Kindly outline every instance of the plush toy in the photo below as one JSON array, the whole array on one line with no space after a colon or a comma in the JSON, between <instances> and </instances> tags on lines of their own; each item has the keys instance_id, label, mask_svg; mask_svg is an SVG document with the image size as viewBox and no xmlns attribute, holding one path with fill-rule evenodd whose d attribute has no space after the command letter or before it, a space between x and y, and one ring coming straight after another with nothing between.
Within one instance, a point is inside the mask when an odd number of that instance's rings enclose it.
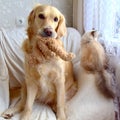
<instances>
[{"instance_id":1,"label":"plush toy","mask_svg":"<svg viewBox=\"0 0 120 120\"><path fill-rule=\"evenodd\" d=\"M42 53L46 56L50 56L48 57L53 56L54 56L54 54L58 56L62 59L66 61L70 61L76 56L72 53L70 53L66 52L60 40L52 38L48 38L40 37L39 35L38 39L39 39L37 43L38 45L38 47Z\"/></svg>"},{"instance_id":2,"label":"plush toy","mask_svg":"<svg viewBox=\"0 0 120 120\"><path fill-rule=\"evenodd\" d=\"M36 64L45 62L47 60L51 59L55 57L59 57L65 61L70 61L76 56L72 53L70 53L66 52L62 44L61 40L56 39L52 38L47 38L39 36L36 36L33 41L32 44L27 38L24 42L22 47L24 52L28 54L26 56L29 58L27 59L29 64L32 66L36 65Z\"/></svg>"}]
</instances>

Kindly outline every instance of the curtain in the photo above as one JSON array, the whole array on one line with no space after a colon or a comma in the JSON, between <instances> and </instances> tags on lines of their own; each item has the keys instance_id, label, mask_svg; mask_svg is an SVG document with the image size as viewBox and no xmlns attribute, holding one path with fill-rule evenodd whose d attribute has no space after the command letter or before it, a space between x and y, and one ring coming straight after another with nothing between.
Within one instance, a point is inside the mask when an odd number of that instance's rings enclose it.
<instances>
[{"instance_id":1,"label":"curtain","mask_svg":"<svg viewBox=\"0 0 120 120\"><path fill-rule=\"evenodd\" d=\"M93 29L98 30L100 34L99 41L104 45L106 52L110 59L110 60L114 59L112 60L120 59L120 0L73 0L73 26L82 34L87 31L89 31ZM120 104L120 97L117 97L115 101L116 109L116 120L120 120L120 105L117 104ZM118 64L118 62L117 62L113 65L117 66ZM118 91L119 96L120 95L120 91Z\"/></svg>"},{"instance_id":2,"label":"curtain","mask_svg":"<svg viewBox=\"0 0 120 120\"><path fill-rule=\"evenodd\" d=\"M120 58L120 0L73 0L73 27L75 27L81 34L81 35L85 32L93 29L94 27L94 29L99 31L101 37L100 38L102 42L106 45L106 49L109 54L111 54L115 55Z\"/></svg>"},{"instance_id":3,"label":"curtain","mask_svg":"<svg viewBox=\"0 0 120 120\"><path fill-rule=\"evenodd\" d=\"M99 31L100 35L100 40L103 41L106 46L106 49L109 54L112 54L120 58L120 0L94 0L88 1L90 0L84 0L83 7L84 5L83 16L83 22L84 30L87 31L94 29Z\"/></svg>"},{"instance_id":4,"label":"curtain","mask_svg":"<svg viewBox=\"0 0 120 120\"><path fill-rule=\"evenodd\" d=\"M82 35L84 31L83 28L83 0L73 0L73 27L77 29L80 33Z\"/></svg>"},{"instance_id":5,"label":"curtain","mask_svg":"<svg viewBox=\"0 0 120 120\"><path fill-rule=\"evenodd\" d=\"M114 58L120 59L120 24L120 0L84 0L83 7L84 5L83 16L83 25L85 32L93 29L98 30L100 34L99 41L103 43L106 51L106 52L110 59L116 59ZM116 106L116 111L115 109L116 115L116 120L120 120L120 97L117 97L117 95L114 101L114 102ZM117 92L118 92L118 96L120 96L120 92L118 88L118 91L115 84L114 85ZM114 78L114 81L116 81L115 79L118 77ZM116 63L116 67L117 65L119 63Z\"/></svg>"},{"instance_id":6,"label":"curtain","mask_svg":"<svg viewBox=\"0 0 120 120\"><path fill-rule=\"evenodd\" d=\"M105 33L105 37L110 36L108 37L113 37L115 28L115 22L117 9L116 5L117 7L117 0L94 0L88 1L90 0L84 0L84 27L85 31L90 30L93 28L95 28L95 29L100 31L104 36ZM118 2L119 3L120 5L120 2Z\"/></svg>"}]
</instances>

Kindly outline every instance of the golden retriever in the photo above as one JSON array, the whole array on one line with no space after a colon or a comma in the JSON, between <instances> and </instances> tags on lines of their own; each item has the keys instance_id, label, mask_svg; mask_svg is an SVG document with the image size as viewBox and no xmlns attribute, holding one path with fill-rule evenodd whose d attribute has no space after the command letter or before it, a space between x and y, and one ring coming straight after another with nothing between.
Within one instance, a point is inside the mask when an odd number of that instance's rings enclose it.
<instances>
[{"instance_id":1,"label":"golden retriever","mask_svg":"<svg viewBox=\"0 0 120 120\"><path fill-rule=\"evenodd\" d=\"M114 104L113 103L114 92L111 86L111 77L109 73L107 72L106 67L106 55L104 50L101 44L97 41L98 37L98 35L97 31L89 31L91 32L86 32L83 36L81 40L80 57L80 64L78 86L78 91L74 97L68 103L67 112L68 120L111 120L115 120Z\"/></svg>"},{"instance_id":2,"label":"golden retriever","mask_svg":"<svg viewBox=\"0 0 120 120\"><path fill-rule=\"evenodd\" d=\"M76 87L76 83L74 79L72 67L72 63L70 62L64 61L60 58L57 56L48 60L47 60L41 64L36 64L33 68L29 63L29 59L30 61L29 54L31 49L34 49L34 45L36 44L36 36L39 35L45 37L50 37L58 39L64 35L65 35L66 31L65 19L61 12L60 12L54 7L46 5L37 5L31 12L28 18L28 26L27 31L28 39L26 39L23 45L24 52L25 54L25 84L22 89L22 93L20 102L13 108L11 108L4 112L2 116L6 118L8 118L12 117L15 113L20 111L24 109L23 113L21 117L21 120L29 120L32 109L33 103L36 98L40 100L40 102L47 104L54 108L55 112L56 112L57 120L66 120L65 109L65 105L66 99L70 99L70 97L72 97L74 93L77 89ZM61 42L60 40L60 45L62 45Z\"/></svg>"},{"instance_id":3,"label":"golden retriever","mask_svg":"<svg viewBox=\"0 0 120 120\"><path fill-rule=\"evenodd\" d=\"M101 44L97 41L98 33L95 31L91 31L93 32L87 33L82 37L81 46L81 58L80 56L81 65L85 70L89 72L94 74L95 75L97 80L96 79L96 84L98 88L102 94L109 98L113 98L114 97L114 93L112 89L110 83L111 85L110 81L111 82L110 78L107 76L109 76L106 69L107 65L107 59L104 49Z\"/></svg>"}]
</instances>

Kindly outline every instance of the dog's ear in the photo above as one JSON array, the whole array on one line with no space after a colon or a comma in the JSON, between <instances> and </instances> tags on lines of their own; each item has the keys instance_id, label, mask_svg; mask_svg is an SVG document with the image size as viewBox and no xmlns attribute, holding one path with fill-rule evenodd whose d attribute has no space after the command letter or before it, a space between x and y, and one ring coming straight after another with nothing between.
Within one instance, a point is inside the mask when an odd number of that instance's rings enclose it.
<instances>
[{"instance_id":1,"label":"dog's ear","mask_svg":"<svg viewBox=\"0 0 120 120\"><path fill-rule=\"evenodd\" d=\"M94 30L90 32L92 33L91 34L93 37L96 36L96 31Z\"/></svg>"},{"instance_id":2,"label":"dog's ear","mask_svg":"<svg viewBox=\"0 0 120 120\"><path fill-rule=\"evenodd\" d=\"M57 31L57 38L59 38L65 35L66 31L66 26L65 17L61 14L59 22L57 28L56 33Z\"/></svg>"},{"instance_id":3,"label":"dog's ear","mask_svg":"<svg viewBox=\"0 0 120 120\"><path fill-rule=\"evenodd\" d=\"M35 12L37 8L41 6L41 4L39 4L35 5L35 6L31 12L30 13L28 17L28 25L27 32L29 40L31 40L32 37L34 33L33 30L32 26L34 22L35 18Z\"/></svg>"},{"instance_id":4,"label":"dog's ear","mask_svg":"<svg viewBox=\"0 0 120 120\"><path fill-rule=\"evenodd\" d=\"M34 21L35 17L34 8L30 13L28 17L28 23L29 27Z\"/></svg>"},{"instance_id":5,"label":"dog's ear","mask_svg":"<svg viewBox=\"0 0 120 120\"><path fill-rule=\"evenodd\" d=\"M96 41L99 35L98 31L94 30L92 31L91 32L91 36L92 34L93 38L95 38Z\"/></svg>"},{"instance_id":6,"label":"dog's ear","mask_svg":"<svg viewBox=\"0 0 120 120\"><path fill-rule=\"evenodd\" d=\"M30 13L28 17L28 23L27 34L30 41L32 37L34 32L33 33L32 25L34 21L35 17L34 10L34 8Z\"/></svg>"},{"instance_id":7,"label":"dog's ear","mask_svg":"<svg viewBox=\"0 0 120 120\"><path fill-rule=\"evenodd\" d=\"M35 16L35 11L39 6L40 8L41 4L36 4L33 9L30 13L28 17L28 25L30 25L34 22Z\"/></svg>"}]
</instances>

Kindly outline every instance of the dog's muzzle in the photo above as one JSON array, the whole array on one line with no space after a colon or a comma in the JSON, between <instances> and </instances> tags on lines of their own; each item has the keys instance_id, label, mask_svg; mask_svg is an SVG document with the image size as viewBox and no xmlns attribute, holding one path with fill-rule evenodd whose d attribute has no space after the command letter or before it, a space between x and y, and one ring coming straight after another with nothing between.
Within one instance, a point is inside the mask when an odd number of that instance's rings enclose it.
<instances>
[{"instance_id":1,"label":"dog's muzzle","mask_svg":"<svg viewBox=\"0 0 120 120\"><path fill-rule=\"evenodd\" d=\"M52 37L52 35L53 33L51 28L44 28L44 31L43 29L44 34L48 37Z\"/></svg>"},{"instance_id":2,"label":"dog's muzzle","mask_svg":"<svg viewBox=\"0 0 120 120\"><path fill-rule=\"evenodd\" d=\"M43 37L49 37L56 38L57 37L57 33L51 28L46 27L48 28L43 28L43 29L38 31L38 35L39 34Z\"/></svg>"}]
</instances>

